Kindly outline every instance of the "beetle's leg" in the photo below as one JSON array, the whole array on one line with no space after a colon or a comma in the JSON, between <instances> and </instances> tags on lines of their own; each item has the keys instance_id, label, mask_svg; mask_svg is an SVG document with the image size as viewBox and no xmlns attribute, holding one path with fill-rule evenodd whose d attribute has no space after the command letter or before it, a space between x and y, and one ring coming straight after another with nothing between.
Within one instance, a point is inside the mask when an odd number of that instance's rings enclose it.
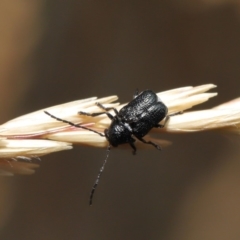
<instances>
[{"instance_id":1,"label":"beetle's leg","mask_svg":"<svg viewBox=\"0 0 240 240\"><path fill-rule=\"evenodd\" d=\"M136 147L133 142L129 142L129 143L133 150L133 155L137 154L136 153Z\"/></svg>"},{"instance_id":2,"label":"beetle's leg","mask_svg":"<svg viewBox=\"0 0 240 240\"><path fill-rule=\"evenodd\" d=\"M44 113L57 120L58 121L60 121L68 124L75 127L84 129L95 133L103 137L105 137L105 134L101 133L86 127L82 126L78 124L75 124L71 122L57 117L53 115L46 111L44 111Z\"/></svg>"},{"instance_id":3,"label":"beetle's leg","mask_svg":"<svg viewBox=\"0 0 240 240\"><path fill-rule=\"evenodd\" d=\"M106 112L92 113L90 113L79 111L78 114L83 115L94 117L104 114L105 114L112 120L114 118L110 113Z\"/></svg>"},{"instance_id":4,"label":"beetle's leg","mask_svg":"<svg viewBox=\"0 0 240 240\"><path fill-rule=\"evenodd\" d=\"M156 127L159 128L164 128L165 124L166 125L170 118L170 115L166 116L166 117L163 124L157 124Z\"/></svg>"},{"instance_id":5,"label":"beetle's leg","mask_svg":"<svg viewBox=\"0 0 240 240\"><path fill-rule=\"evenodd\" d=\"M184 113L182 112L176 112L178 113L174 113L166 116L166 117L163 124L157 124L156 127L158 128L162 128L166 125L170 118L170 117Z\"/></svg>"},{"instance_id":6,"label":"beetle's leg","mask_svg":"<svg viewBox=\"0 0 240 240\"><path fill-rule=\"evenodd\" d=\"M139 94L138 88L137 88L133 96L133 98L136 98Z\"/></svg>"},{"instance_id":7,"label":"beetle's leg","mask_svg":"<svg viewBox=\"0 0 240 240\"><path fill-rule=\"evenodd\" d=\"M146 144L151 144L152 145L159 150L162 150L160 146L150 141L147 141L140 137L137 137L137 139Z\"/></svg>"},{"instance_id":8,"label":"beetle's leg","mask_svg":"<svg viewBox=\"0 0 240 240\"><path fill-rule=\"evenodd\" d=\"M111 107L107 108L102 105L101 103L97 102L96 101L96 105L100 108L106 111L114 110L112 111L114 111L117 116L118 114L118 112L116 108Z\"/></svg>"}]
</instances>

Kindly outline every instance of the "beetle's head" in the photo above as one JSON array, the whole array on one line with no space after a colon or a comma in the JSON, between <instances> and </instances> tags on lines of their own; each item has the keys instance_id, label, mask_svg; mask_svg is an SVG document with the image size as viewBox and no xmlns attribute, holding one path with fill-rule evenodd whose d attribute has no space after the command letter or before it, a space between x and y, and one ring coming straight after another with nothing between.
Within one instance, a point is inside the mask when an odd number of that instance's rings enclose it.
<instances>
[{"instance_id":1,"label":"beetle's head","mask_svg":"<svg viewBox=\"0 0 240 240\"><path fill-rule=\"evenodd\" d=\"M126 126L122 123L118 122L113 122L115 123L111 124L109 128L104 131L106 137L110 144L111 145L114 147L116 147L121 144L130 143L128 142L133 142L132 135L132 134Z\"/></svg>"}]
</instances>

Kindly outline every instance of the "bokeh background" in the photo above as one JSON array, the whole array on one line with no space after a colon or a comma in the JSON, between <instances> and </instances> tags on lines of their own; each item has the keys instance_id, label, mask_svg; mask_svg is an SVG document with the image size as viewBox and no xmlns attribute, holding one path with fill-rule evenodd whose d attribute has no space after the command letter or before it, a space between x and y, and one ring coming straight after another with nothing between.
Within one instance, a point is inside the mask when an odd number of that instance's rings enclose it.
<instances>
[{"instance_id":1,"label":"bokeh background","mask_svg":"<svg viewBox=\"0 0 240 240\"><path fill-rule=\"evenodd\" d=\"M136 88L140 90L151 89L157 92L183 86L215 83L218 87L219 96L197 108L208 108L239 96L240 92L240 1L217 0L149 1L93 1L73 0L69 1L15 0L2 0L0 4L0 110L0 119L2 123L29 112L65 102L93 96L102 97L117 94L122 102L130 101ZM137 156L132 156L131 151L115 150L111 152L109 160L95 195L93 207L88 207L89 193L106 153L104 149L76 147L71 151L56 153L43 157L40 168L33 176L0 177L0 239L36 240L123 239L205 240L240 239L240 167L239 138L210 132L183 135L162 135L163 139L171 140L174 144L160 152L154 150L143 150L138 152Z\"/></svg>"}]
</instances>

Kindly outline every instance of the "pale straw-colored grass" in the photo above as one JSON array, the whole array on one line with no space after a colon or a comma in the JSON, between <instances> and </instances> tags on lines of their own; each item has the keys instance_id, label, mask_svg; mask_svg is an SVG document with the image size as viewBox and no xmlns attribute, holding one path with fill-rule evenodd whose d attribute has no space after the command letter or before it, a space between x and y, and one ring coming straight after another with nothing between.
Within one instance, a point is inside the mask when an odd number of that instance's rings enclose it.
<instances>
[{"instance_id":1,"label":"pale straw-colored grass","mask_svg":"<svg viewBox=\"0 0 240 240\"><path fill-rule=\"evenodd\" d=\"M87 145L95 147L105 147L109 144L105 137L102 137L95 133L79 128L73 127L68 124L58 121L45 114L44 110L58 117L89 128L102 133L110 125L110 120L105 114L94 118L77 114L80 110L88 113L103 111L98 108L95 103L99 102L108 107L114 107L119 110L126 104L112 103L118 99L116 95L111 97L99 98L94 97L62 104L44 109L19 117L0 125L0 174L5 175L9 175L13 173L28 174L33 173L38 164L32 163L30 159L54 152L71 149L73 144L78 144ZM188 111L190 108L207 101L211 98L216 96L218 93L206 93L211 89L217 87L212 84L207 84L195 87L190 86L157 93L160 98L168 108L168 114L181 113L170 117L164 128L160 129L154 128L155 133L165 132L168 133L178 133L202 131L207 130L218 129L240 133L240 98L238 98L210 109L195 111ZM148 135L144 139L149 139L163 146L168 145L170 142L159 139L153 138ZM137 148L144 148L149 145L137 143Z\"/></svg>"}]
</instances>

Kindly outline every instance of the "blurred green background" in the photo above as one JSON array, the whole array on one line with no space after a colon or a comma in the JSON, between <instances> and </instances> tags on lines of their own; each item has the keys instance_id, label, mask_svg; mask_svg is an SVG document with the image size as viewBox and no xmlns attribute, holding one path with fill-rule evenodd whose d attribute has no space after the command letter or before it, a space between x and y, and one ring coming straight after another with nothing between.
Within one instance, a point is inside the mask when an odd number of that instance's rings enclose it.
<instances>
[{"instance_id":1,"label":"blurred green background","mask_svg":"<svg viewBox=\"0 0 240 240\"><path fill-rule=\"evenodd\" d=\"M213 1L202 0L186 1L89 1L73 0L69 1L37 0L12 1L3 0L0 4L0 40L1 44L0 59L0 88L1 98L0 105L1 113L0 118L2 123L19 116L49 106L93 96L102 97L117 94L122 102L130 101L136 88L140 90L151 89L156 92L184 86L214 83L220 95L196 109L207 108L240 96L240 1L217 0ZM34 176L16 176L12 178L5 177L0 179L0 239L36 240L123 239L205 240L240 239L240 172L239 137L225 136L210 132L181 135L163 135L163 139L171 140L174 144L160 152L154 150L141 150L133 157L130 149L125 151L115 149L111 152L109 160L94 198L93 207L88 207L89 193L106 153L104 149L77 147L73 150L52 154L42 158L41 167Z\"/></svg>"}]
</instances>

